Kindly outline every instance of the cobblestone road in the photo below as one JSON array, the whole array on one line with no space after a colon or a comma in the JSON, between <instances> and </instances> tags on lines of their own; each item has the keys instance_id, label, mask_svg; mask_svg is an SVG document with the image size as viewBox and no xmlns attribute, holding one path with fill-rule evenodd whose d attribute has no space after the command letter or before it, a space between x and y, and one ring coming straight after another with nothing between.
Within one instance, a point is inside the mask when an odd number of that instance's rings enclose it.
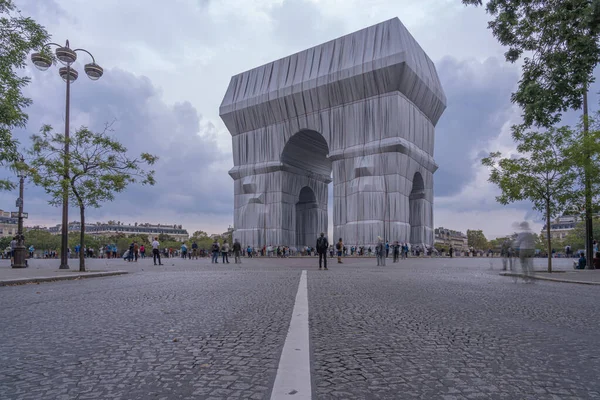
<instances>
[{"instance_id":1,"label":"cobblestone road","mask_svg":"<svg viewBox=\"0 0 600 400\"><path fill-rule=\"evenodd\" d=\"M600 295L599 287L556 283L515 284L512 279L498 276L499 262L482 259L418 259L376 268L374 260L347 260L341 267L333 263L329 271L314 270L314 259L245 260L242 266L175 260L160 268L146 264L126 265L115 261L114 268L129 268L133 273L123 276L0 288L0 399L262 399L270 396L292 311L301 271L307 268L313 392L314 399L600 399L599 315Z\"/></svg>"}]
</instances>

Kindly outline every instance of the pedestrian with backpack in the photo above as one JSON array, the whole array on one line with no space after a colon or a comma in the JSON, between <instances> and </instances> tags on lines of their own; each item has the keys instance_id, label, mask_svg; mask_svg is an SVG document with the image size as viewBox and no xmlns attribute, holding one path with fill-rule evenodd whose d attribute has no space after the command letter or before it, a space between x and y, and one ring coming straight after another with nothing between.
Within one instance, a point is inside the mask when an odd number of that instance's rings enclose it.
<instances>
[{"instance_id":1,"label":"pedestrian with backpack","mask_svg":"<svg viewBox=\"0 0 600 400\"><path fill-rule=\"evenodd\" d=\"M326 238L324 233L322 232L317 240L316 246L316 250L319 256L319 268L321 271L322 267L322 262L324 259L324 269L327 270L327 252L329 245L327 238Z\"/></svg>"},{"instance_id":2,"label":"pedestrian with backpack","mask_svg":"<svg viewBox=\"0 0 600 400\"><path fill-rule=\"evenodd\" d=\"M217 240L215 240L212 245L211 247L212 255L212 263L218 263L219 254L220 248L220 246Z\"/></svg>"},{"instance_id":3,"label":"pedestrian with backpack","mask_svg":"<svg viewBox=\"0 0 600 400\"><path fill-rule=\"evenodd\" d=\"M340 239L336 245L337 256L338 262L340 265L342 262L341 257L342 259L342 254L344 247L343 243L342 238L338 238Z\"/></svg>"}]
</instances>

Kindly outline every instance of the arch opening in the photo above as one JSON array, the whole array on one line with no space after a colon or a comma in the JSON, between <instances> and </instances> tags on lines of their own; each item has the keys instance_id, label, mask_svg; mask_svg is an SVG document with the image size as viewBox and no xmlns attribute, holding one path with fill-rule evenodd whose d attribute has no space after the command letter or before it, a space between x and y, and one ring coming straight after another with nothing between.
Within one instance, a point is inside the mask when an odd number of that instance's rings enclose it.
<instances>
[{"instance_id":1,"label":"arch opening","mask_svg":"<svg viewBox=\"0 0 600 400\"><path fill-rule=\"evenodd\" d=\"M329 177L331 175L332 165L328 157L329 149L326 141L320 133L310 130L303 130L292 136L286 144L281 155L281 160L283 163L296 168Z\"/></svg>"},{"instance_id":2,"label":"arch opening","mask_svg":"<svg viewBox=\"0 0 600 400\"><path fill-rule=\"evenodd\" d=\"M290 205L288 219L293 225L289 227L290 243L294 244L299 248L306 246L314 247L317 235L321 232L327 232L328 222L327 208L328 198L328 185L331 181L332 163L328 157L329 151L328 144L322 135L312 130L302 130L291 137L285 145L280 158L285 170L283 190L295 198L295 202Z\"/></svg>"},{"instance_id":3,"label":"arch opening","mask_svg":"<svg viewBox=\"0 0 600 400\"><path fill-rule=\"evenodd\" d=\"M409 198L409 214L410 236L410 243L414 245L421 245L426 242L424 221L426 208L425 191L424 181L420 173L416 172L413 177L412 188Z\"/></svg>"},{"instance_id":4,"label":"arch opening","mask_svg":"<svg viewBox=\"0 0 600 400\"><path fill-rule=\"evenodd\" d=\"M299 247L308 246L314 246L314 243L319 232L319 214L320 208L318 204L313 190L306 186L301 189L298 202L296 204L296 242Z\"/></svg>"}]
</instances>

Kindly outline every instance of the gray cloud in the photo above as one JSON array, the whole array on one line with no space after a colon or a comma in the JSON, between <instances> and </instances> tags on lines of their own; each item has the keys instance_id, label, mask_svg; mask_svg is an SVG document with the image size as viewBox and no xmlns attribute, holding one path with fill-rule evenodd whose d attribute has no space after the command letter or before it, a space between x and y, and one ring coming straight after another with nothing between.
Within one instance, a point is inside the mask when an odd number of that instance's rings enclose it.
<instances>
[{"instance_id":1,"label":"gray cloud","mask_svg":"<svg viewBox=\"0 0 600 400\"><path fill-rule=\"evenodd\" d=\"M475 61L460 61L450 57L445 57L437 63L437 69L448 100L448 107L437 126L435 148L435 158L439 168L435 175L435 196L449 196L457 193L474 177L475 171L473 167L475 156L489 140L499 136L502 127L509 118L511 111L510 95L519 79L519 72L517 68L497 59L490 58L483 62Z\"/></svg>"},{"instance_id":2,"label":"gray cloud","mask_svg":"<svg viewBox=\"0 0 600 400\"><path fill-rule=\"evenodd\" d=\"M231 157L217 148L215 127L209 122L204 121L195 108L188 102L178 103L172 106L165 104L158 89L154 87L149 79L116 69L107 70L104 77L95 83L83 78L72 85L72 131L77 128L77 121L95 130L101 130L105 123L114 121L112 134L126 145L132 157L146 151L161 157L155 166L157 185L153 187L132 186L117 197L115 202L106 204L99 210L89 210L89 218L127 220L131 222L147 220L159 222L164 213L173 215L183 220L185 215L201 219L204 214L229 214L233 207L232 199L233 189L224 162L228 163ZM16 132L25 147L29 141L26 137L45 123L52 124L56 130L64 130L64 83L54 74L36 72L34 76L39 85L30 85L29 92L35 103L29 110L30 116L27 132ZM39 188L31 187L28 191L28 206L30 214L58 214L44 205L45 195ZM10 199L11 194L2 194L0 199Z\"/></svg>"}]
</instances>

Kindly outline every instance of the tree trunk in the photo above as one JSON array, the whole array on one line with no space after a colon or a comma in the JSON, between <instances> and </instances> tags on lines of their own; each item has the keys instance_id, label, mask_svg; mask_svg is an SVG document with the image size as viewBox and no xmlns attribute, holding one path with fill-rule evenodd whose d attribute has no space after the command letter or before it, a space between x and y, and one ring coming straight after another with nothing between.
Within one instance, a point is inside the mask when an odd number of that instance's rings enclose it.
<instances>
[{"instance_id":1,"label":"tree trunk","mask_svg":"<svg viewBox=\"0 0 600 400\"><path fill-rule=\"evenodd\" d=\"M546 207L546 227L547 243L548 269L548 273L552 273L552 255L551 232L551 228L550 207L549 202L547 202Z\"/></svg>"},{"instance_id":2,"label":"tree trunk","mask_svg":"<svg viewBox=\"0 0 600 400\"><path fill-rule=\"evenodd\" d=\"M594 269L593 262L593 239L592 202L591 173L590 169L591 157L587 143L589 132L588 105L588 89L586 85L584 89L583 102L583 119L584 139L586 142L586 159L584 167L585 199L585 206L586 246L586 269Z\"/></svg>"},{"instance_id":3,"label":"tree trunk","mask_svg":"<svg viewBox=\"0 0 600 400\"><path fill-rule=\"evenodd\" d=\"M85 219L84 210L85 210L84 206L80 205L80 249L79 253L80 263L80 272L85 272L85 255L84 251L85 245L84 246L85 230Z\"/></svg>"}]
</instances>

